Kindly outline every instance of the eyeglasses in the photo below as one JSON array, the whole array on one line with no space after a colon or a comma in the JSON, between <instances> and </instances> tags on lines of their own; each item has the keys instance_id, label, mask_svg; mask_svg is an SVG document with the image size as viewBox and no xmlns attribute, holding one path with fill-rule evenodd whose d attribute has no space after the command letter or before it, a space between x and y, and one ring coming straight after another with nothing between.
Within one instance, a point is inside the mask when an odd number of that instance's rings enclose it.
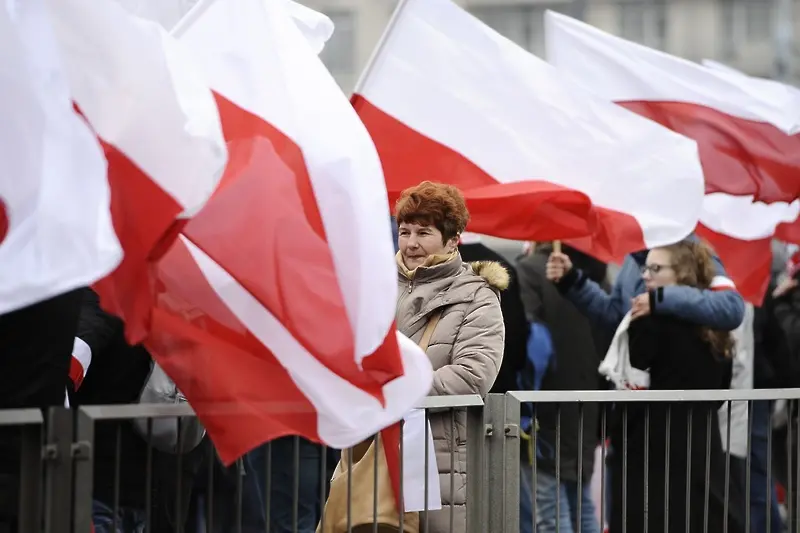
<instances>
[{"instance_id":1,"label":"eyeglasses","mask_svg":"<svg viewBox=\"0 0 800 533\"><path fill-rule=\"evenodd\" d=\"M652 265L643 265L641 268L641 274L643 275L649 272L653 275L656 275L663 271L669 269L674 268L670 265L650 264Z\"/></svg>"}]
</instances>

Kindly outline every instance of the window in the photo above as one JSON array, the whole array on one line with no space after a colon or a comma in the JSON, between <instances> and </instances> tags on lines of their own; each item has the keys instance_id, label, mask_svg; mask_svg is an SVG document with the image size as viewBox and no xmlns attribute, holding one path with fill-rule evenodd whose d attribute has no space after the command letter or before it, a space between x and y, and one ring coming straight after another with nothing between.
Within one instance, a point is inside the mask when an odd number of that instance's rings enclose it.
<instances>
[{"instance_id":1,"label":"window","mask_svg":"<svg viewBox=\"0 0 800 533\"><path fill-rule=\"evenodd\" d=\"M541 58L545 58L544 33L544 14L548 9L556 11L563 11L565 7L564 1L557 4L544 5L540 4L534 5L506 5L474 7L468 10L477 18L502 35Z\"/></svg>"},{"instance_id":2,"label":"window","mask_svg":"<svg viewBox=\"0 0 800 533\"><path fill-rule=\"evenodd\" d=\"M624 38L657 49L664 49L666 34L666 5L659 1L641 1L630 1L618 3L620 35Z\"/></svg>"},{"instance_id":3,"label":"window","mask_svg":"<svg viewBox=\"0 0 800 533\"><path fill-rule=\"evenodd\" d=\"M355 75L356 51L356 17L352 11L329 11L325 13L334 23L335 31L320 55L323 62L334 77L341 83Z\"/></svg>"}]
</instances>

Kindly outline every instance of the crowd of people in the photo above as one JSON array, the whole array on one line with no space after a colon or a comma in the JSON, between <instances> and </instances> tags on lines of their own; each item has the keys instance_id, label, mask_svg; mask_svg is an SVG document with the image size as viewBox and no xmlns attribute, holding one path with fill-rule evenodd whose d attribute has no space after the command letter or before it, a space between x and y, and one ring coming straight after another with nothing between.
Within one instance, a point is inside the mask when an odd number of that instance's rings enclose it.
<instances>
[{"instance_id":1,"label":"crowd of people","mask_svg":"<svg viewBox=\"0 0 800 533\"><path fill-rule=\"evenodd\" d=\"M800 290L797 264L779 255L766 302L753 310L737 293L712 249L694 236L665 247L641 251L628 256L612 283L607 265L564 243L532 243L516 261L508 261L465 230L470 217L461 193L453 186L425 182L404 192L395 208L398 285L396 321L399 331L425 348L435 373L431 395L489 394L520 390L574 391L647 388L655 390L724 389L740 386L742 369L752 369L753 388L795 387L800 381ZM661 531L745 531L747 509L752 532L781 531L786 524L777 499L777 486L793 491L786 442L797 442L795 408L756 400L744 421L727 429L727 407L718 403L670 402L605 405L568 403L526 406L520 477L520 525L523 532L581 532ZM228 531L239 521L243 531L313 532L331 510L324 505L341 453L298 437L285 437L258 447L227 469L218 461L212 443L202 433L182 450L152 449L147 436L129 422L99 422L94 439L93 523L96 533L173 530ZM153 372L154 360L145 348L126 343L123 322L103 310L93 289L86 287L0 317L1 370L6 379L0 408L64 406L76 406L137 403ZM467 439L465 414L431 413L430 423L440 480L442 508L417 521L431 532L466 532ZM13 530L19 475L15 433L4 429L0 467L0 523ZM93 359L83 380L69 379L75 337L90 348ZM601 524L590 488L598 467L606 469L607 524ZM606 465L594 464L602 435L608 436ZM743 452L732 444L736 437L750 443ZM775 446L771 466L767 460L769 440Z\"/></svg>"}]
</instances>

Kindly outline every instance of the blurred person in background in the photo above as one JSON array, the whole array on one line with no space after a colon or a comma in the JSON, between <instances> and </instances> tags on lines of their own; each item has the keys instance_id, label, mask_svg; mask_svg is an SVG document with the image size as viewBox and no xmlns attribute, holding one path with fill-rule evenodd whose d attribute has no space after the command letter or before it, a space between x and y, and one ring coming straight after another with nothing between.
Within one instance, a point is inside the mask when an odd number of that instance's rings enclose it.
<instances>
[{"instance_id":1,"label":"blurred person in background","mask_svg":"<svg viewBox=\"0 0 800 533\"><path fill-rule=\"evenodd\" d=\"M81 290L74 290L24 308L0 316L0 375L4 377L0 401L0 409L45 408L65 405L65 386L68 381L71 357L82 299ZM20 484L20 433L17 427L0 428L0 532L16 532Z\"/></svg>"},{"instance_id":2,"label":"blurred person in background","mask_svg":"<svg viewBox=\"0 0 800 533\"><path fill-rule=\"evenodd\" d=\"M775 370L774 386L790 388L800 387L800 252L795 252L787 262L785 270L776 278L774 288L764 304L765 321L770 325L767 329L771 342L771 354L770 361ZM797 451L800 434L798 427L798 412L800 408L796 400L787 402L774 421L780 420L784 423L777 423L773 443L773 463L775 467L776 479L784 485L790 498L786 498L791 520L788 525L790 531L795 531L800 525L797 506L797 468L799 459ZM776 326L784 336L779 336L774 330ZM774 319L775 325L769 323L770 319ZM777 339L785 344L776 343Z\"/></svg>"},{"instance_id":3,"label":"blurred person in background","mask_svg":"<svg viewBox=\"0 0 800 533\"><path fill-rule=\"evenodd\" d=\"M600 529L590 491L596 448L599 442L599 405L595 403L579 404L542 403L536 406L535 418L539 425L536 446L525 450L521 467L521 532L532 533L531 487L532 459L530 455L534 449L537 456L536 503L536 532L541 533L577 531L580 521L580 532L599 533ZM523 302L528 320L532 325L531 336L547 336L552 347L552 356L540 369L532 362L544 360L534 355L530 359L523 377L523 390L570 390L574 391L597 390L601 384L597 368L610 343L611 335L605 330L593 324L546 279L546 265L553 248L551 243L538 243L531 248L531 253L520 258L517 265ZM605 264L565 245L564 250L587 277L603 288L607 288ZM560 431L560 468L557 468L555 451L558 431ZM582 441L577 440L582 422ZM579 449L582 449L582 462L578 462ZM560 513L557 521L557 497Z\"/></svg>"},{"instance_id":4,"label":"blurred person in background","mask_svg":"<svg viewBox=\"0 0 800 533\"><path fill-rule=\"evenodd\" d=\"M93 520L95 533L139 533L145 529L148 504L151 516L150 531L169 531L186 523L193 478L205 456L197 452L184 455L179 462L176 455L152 449L152 462L148 464L148 444L135 429L130 419L101 421L95 423L93 455ZM130 346L125 339L123 321L101 309L98 296L92 289L84 287L81 291L82 303L76 336L91 350L91 364L79 389L70 392L70 405L74 407L93 405L121 405L137 403L152 371L154 361L142 345ZM147 500L147 475L149 469L152 476L151 498ZM184 504L176 516L176 501L180 501Z\"/></svg>"},{"instance_id":5,"label":"blurred person in background","mask_svg":"<svg viewBox=\"0 0 800 533\"><path fill-rule=\"evenodd\" d=\"M744 516L741 496L734 485L726 492L726 462L719 431L718 404L691 402L637 402L615 410L612 417L611 438L615 453L610 459L612 492L611 533L644 530L695 533L727 530L732 533L744 532ZM688 320L659 313L658 309L671 288L690 287L696 290L708 290L712 285L716 271L710 247L695 240L685 240L679 243L650 251L642 270L652 314L634 316L627 330L627 347L632 367L648 374L650 390L724 389L730 386L734 345L731 333L706 326L700 327ZM614 340L607 356L622 357L625 348ZM670 421L669 431L663 423L668 417Z\"/></svg>"},{"instance_id":6,"label":"blurred person in background","mask_svg":"<svg viewBox=\"0 0 800 533\"><path fill-rule=\"evenodd\" d=\"M398 330L419 344L431 317L440 317L429 342L427 354L435 371L431 395L487 394L495 382L503 357L505 331L499 293L508 286L509 274L498 262L464 263L458 249L458 241L468 222L469 216L462 193L453 186L424 182L403 192L396 205L395 214L398 226L398 297L396 318ZM466 449L466 412L457 410L452 428L450 413L431 414L430 422L439 473L443 509L429 513L429 533L466 533L466 484L468 480ZM451 493L450 475L455 476L455 492ZM455 521L450 523L451 509Z\"/></svg>"},{"instance_id":7,"label":"blurred person in background","mask_svg":"<svg viewBox=\"0 0 800 533\"><path fill-rule=\"evenodd\" d=\"M632 310L636 317L646 316L653 312L650 306L650 297L640 273L647 259L648 249L627 256L609 295L601 287L578 268L574 268L570 257L564 253L552 253L548 259L547 268L547 278L556 283L560 291L593 321L614 332L628 311ZM744 316L745 306L744 301L726 275L723 265L717 256L713 254L714 278L713 285L705 289L687 286L668 286L662 293L657 312L681 318L702 326L725 331L732 331L740 325Z\"/></svg>"},{"instance_id":8,"label":"blurred person in background","mask_svg":"<svg viewBox=\"0 0 800 533\"><path fill-rule=\"evenodd\" d=\"M715 273L710 287L705 289L683 285L665 287L660 293L660 299L657 311L650 308L651 296L640 273L645 265L649 250L643 250L627 255L609 294L578 268L574 268L570 257L563 253L552 253L548 259L547 268L547 277L556 284L560 292L594 323L613 333L630 310L636 319L656 313L686 320L697 325L723 331L733 331L743 322L746 304L727 276L719 258L712 251L712 259ZM614 449L608 449L609 460L615 454ZM607 475L606 483L611 484L611 476ZM611 498L607 498L607 505L613 505ZM687 238L694 241L698 239L693 235Z\"/></svg>"},{"instance_id":9,"label":"blurred person in background","mask_svg":"<svg viewBox=\"0 0 800 533\"><path fill-rule=\"evenodd\" d=\"M489 261L502 265L509 274L509 280L508 287L503 291L500 303L505 330L505 339L502 364L497 378L489 393L503 394L510 391L518 390L517 374L525 367L527 359L527 342L529 334L529 329L524 307L521 299L520 286L518 279L517 269L501 255L484 244L480 236L472 233L464 232L461 237L458 248L463 261L470 263L482 261Z\"/></svg>"}]
</instances>

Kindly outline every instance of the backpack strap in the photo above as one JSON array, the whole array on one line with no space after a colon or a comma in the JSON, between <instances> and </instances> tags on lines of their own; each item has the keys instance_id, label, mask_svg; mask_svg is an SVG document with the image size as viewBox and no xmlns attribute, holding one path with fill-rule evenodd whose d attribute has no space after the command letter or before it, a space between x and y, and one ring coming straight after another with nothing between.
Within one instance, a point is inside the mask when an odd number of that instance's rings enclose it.
<instances>
[{"instance_id":1,"label":"backpack strap","mask_svg":"<svg viewBox=\"0 0 800 533\"><path fill-rule=\"evenodd\" d=\"M420 340L418 344L423 351L426 352L429 346L433 333L439 322L441 318L442 314L442 310L436 310L430 317L423 332L422 338Z\"/></svg>"}]
</instances>

